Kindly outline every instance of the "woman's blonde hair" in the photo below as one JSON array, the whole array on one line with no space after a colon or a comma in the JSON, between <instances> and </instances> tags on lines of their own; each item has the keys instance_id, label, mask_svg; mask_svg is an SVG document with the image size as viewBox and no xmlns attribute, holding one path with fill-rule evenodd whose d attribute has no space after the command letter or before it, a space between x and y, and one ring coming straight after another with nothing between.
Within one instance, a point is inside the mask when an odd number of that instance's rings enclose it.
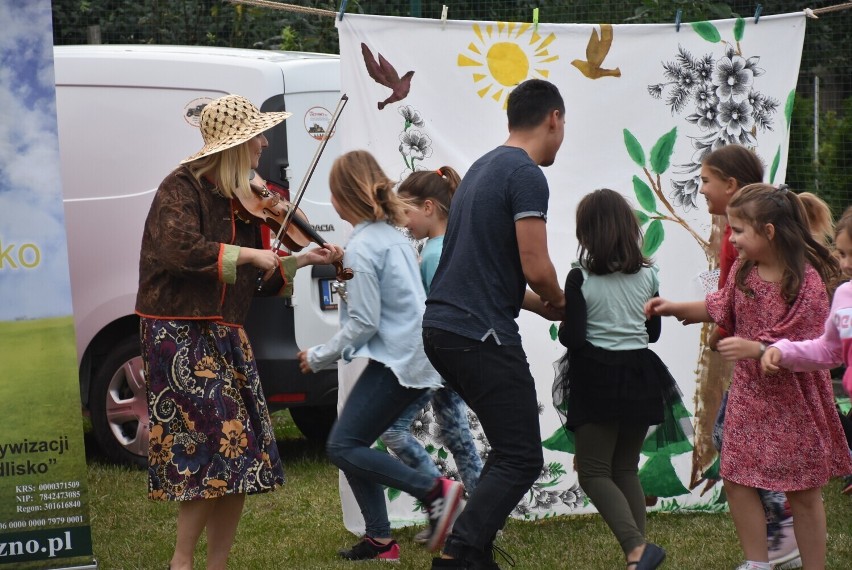
<instances>
[{"instance_id":1,"label":"woman's blonde hair","mask_svg":"<svg viewBox=\"0 0 852 570\"><path fill-rule=\"evenodd\" d=\"M404 226L407 221L404 203L393 190L395 184L384 173L376 160L369 152L362 150L355 150L338 157L332 165L329 180L331 193L340 208L352 215L354 219L373 221L385 220L396 226Z\"/></svg>"},{"instance_id":2,"label":"woman's blonde hair","mask_svg":"<svg viewBox=\"0 0 852 570\"><path fill-rule=\"evenodd\" d=\"M202 177L206 175L211 179L216 181L218 191L227 198L233 198L239 196L249 196L251 191L249 185L249 176L252 169L252 165L248 141L238 145L188 163L189 168L194 177L200 181Z\"/></svg>"}]
</instances>

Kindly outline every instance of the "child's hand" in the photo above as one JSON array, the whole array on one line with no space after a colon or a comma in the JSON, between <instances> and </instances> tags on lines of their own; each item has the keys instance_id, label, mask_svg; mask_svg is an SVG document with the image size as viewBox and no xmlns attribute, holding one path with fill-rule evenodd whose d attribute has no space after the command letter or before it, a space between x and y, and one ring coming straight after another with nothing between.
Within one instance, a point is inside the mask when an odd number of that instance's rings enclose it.
<instances>
[{"instance_id":1,"label":"child's hand","mask_svg":"<svg viewBox=\"0 0 852 570\"><path fill-rule=\"evenodd\" d=\"M774 347L770 347L766 349L760 361L761 367L763 372L768 375L775 374L780 368L781 354L780 350Z\"/></svg>"},{"instance_id":2,"label":"child's hand","mask_svg":"<svg viewBox=\"0 0 852 570\"><path fill-rule=\"evenodd\" d=\"M654 297L649 299L644 306L644 310L646 318L650 318L654 316L672 316L671 307L672 304L668 301L659 297Z\"/></svg>"},{"instance_id":3,"label":"child's hand","mask_svg":"<svg viewBox=\"0 0 852 570\"><path fill-rule=\"evenodd\" d=\"M304 374L309 374L313 372L308 361L308 356L307 351L300 351L297 355L300 371Z\"/></svg>"},{"instance_id":4,"label":"child's hand","mask_svg":"<svg viewBox=\"0 0 852 570\"><path fill-rule=\"evenodd\" d=\"M761 343L737 337L728 337L720 340L717 344L717 348L722 357L726 360L733 362L743 359L754 358L756 359L760 357Z\"/></svg>"}]
</instances>

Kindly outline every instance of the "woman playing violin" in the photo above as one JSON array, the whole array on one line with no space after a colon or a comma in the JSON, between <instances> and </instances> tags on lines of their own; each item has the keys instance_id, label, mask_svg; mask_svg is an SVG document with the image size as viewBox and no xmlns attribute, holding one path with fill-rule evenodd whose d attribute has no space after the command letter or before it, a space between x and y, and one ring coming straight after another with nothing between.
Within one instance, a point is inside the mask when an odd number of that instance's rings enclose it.
<instances>
[{"instance_id":1,"label":"woman playing violin","mask_svg":"<svg viewBox=\"0 0 852 570\"><path fill-rule=\"evenodd\" d=\"M229 95L208 103L200 116L204 148L188 158L162 181L153 201L143 232L136 313L140 315L140 332L150 415L150 437L148 478L150 499L178 501L177 538L170 569L192 569L193 553L202 531L207 530L207 569L225 569L246 495L270 491L283 484L284 476L252 349L242 325L256 289L258 269L263 275L260 294L290 295L294 273L304 265L333 263L342 259L342 250L330 243L298 255L283 257L262 247L259 224L236 218L234 201L250 194L249 175L268 143L263 132L289 117L285 112L262 113L244 97Z\"/></svg>"}]
</instances>

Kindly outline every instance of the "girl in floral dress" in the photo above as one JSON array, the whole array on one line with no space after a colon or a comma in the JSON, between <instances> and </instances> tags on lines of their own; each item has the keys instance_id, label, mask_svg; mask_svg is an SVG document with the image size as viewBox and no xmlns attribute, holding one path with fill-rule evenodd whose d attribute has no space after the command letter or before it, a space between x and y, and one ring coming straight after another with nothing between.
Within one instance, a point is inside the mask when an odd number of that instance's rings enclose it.
<instances>
[{"instance_id":1,"label":"girl in floral dress","mask_svg":"<svg viewBox=\"0 0 852 570\"><path fill-rule=\"evenodd\" d=\"M838 276L838 265L827 249L813 239L799 198L785 187L779 189L763 184L752 184L738 191L727 205L728 220L732 230L731 241L740 254L723 289L709 294L703 302L675 302L654 298L645 305L647 315L674 316L686 323L713 321L734 335L719 341L718 350L727 359L736 362L727 405L721 456L721 472L731 513L746 559L740 570L769 570L764 513L756 489L786 491L794 516L794 527L804 568L811 570L825 568L826 526L821 490L831 477L845 475L852 467L837 414L834 408L831 381L827 371L797 372L784 371L772 376L763 375L759 361L768 345L780 339L803 340L819 337L829 308L827 285Z\"/></svg>"}]
</instances>

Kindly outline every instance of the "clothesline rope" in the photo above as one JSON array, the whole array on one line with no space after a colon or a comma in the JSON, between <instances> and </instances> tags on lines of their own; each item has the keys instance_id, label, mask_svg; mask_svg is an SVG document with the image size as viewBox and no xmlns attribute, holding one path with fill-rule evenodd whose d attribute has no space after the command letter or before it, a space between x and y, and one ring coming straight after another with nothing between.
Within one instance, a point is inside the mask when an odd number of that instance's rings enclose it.
<instances>
[{"instance_id":1,"label":"clothesline rope","mask_svg":"<svg viewBox=\"0 0 852 570\"><path fill-rule=\"evenodd\" d=\"M337 15L336 12L328 10L277 2L269 0L228 0L233 4L241 4L268 8L285 11L298 12L320 16L333 17Z\"/></svg>"},{"instance_id":2,"label":"clothesline rope","mask_svg":"<svg viewBox=\"0 0 852 570\"><path fill-rule=\"evenodd\" d=\"M233 4L241 4L268 8L278 10L296 12L327 17L334 17L338 14L334 11L296 5L268 0L228 0ZM818 15L852 8L852 2L844 3L815 9L807 8L804 9L805 13L810 17Z\"/></svg>"},{"instance_id":3,"label":"clothesline rope","mask_svg":"<svg viewBox=\"0 0 852 570\"><path fill-rule=\"evenodd\" d=\"M823 8L811 9L811 13L819 15L818 14L826 13L848 9L852 8L852 2L846 2L846 3L825 7Z\"/></svg>"}]
</instances>

